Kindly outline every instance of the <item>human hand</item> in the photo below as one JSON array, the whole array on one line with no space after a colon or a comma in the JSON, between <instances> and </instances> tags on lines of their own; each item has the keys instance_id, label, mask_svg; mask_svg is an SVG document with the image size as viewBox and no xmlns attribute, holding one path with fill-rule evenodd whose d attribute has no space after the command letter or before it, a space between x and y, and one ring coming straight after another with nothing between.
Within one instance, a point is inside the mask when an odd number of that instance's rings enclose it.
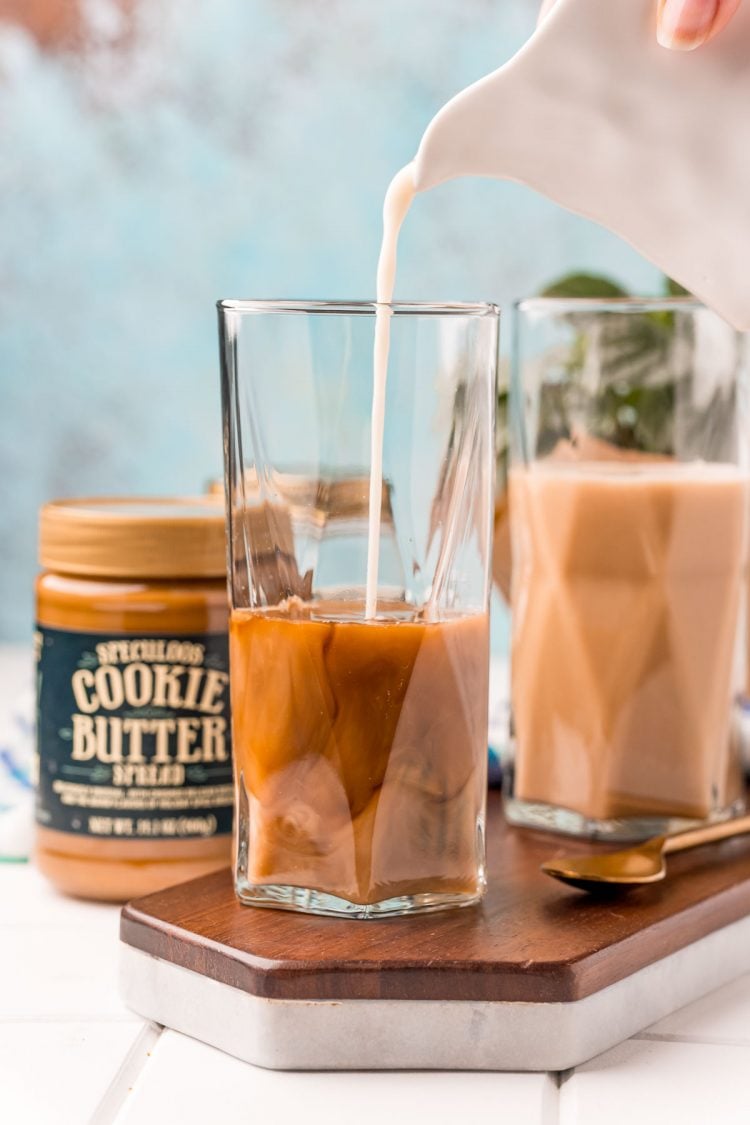
<instances>
[{"instance_id":1,"label":"human hand","mask_svg":"<svg viewBox=\"0 0 750 1125\"><path fill-rule=\"evenodd\" d=\"M660 45L669 49L687 51L695 49L712 38L724 28L739 7L740 0L657 0L657 38ZM543 0L540 15L540 20L552 8L556 0Z\"/></svg>"},{"instance_id":2,"label":"human hand","mask_svg":"<svg viewBox=\"0 0 750 1125\"><path fill-rule=\"evenodd\" d=\"M679 50L691 50L701 45L720 32L732 17L739 6L740 0L659 0L657 23L657 40L664 47Z\"/></svg>"}]
</instances>

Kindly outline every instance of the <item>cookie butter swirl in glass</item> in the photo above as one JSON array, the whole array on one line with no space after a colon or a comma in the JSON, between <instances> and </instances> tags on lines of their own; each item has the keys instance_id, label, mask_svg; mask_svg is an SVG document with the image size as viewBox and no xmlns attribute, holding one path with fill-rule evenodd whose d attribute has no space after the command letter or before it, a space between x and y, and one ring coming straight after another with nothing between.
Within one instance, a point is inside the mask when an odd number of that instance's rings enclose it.
<instances>
[{"instance_id":1,"label":"cookie butter swirl in glass","mask_svg":"<svg viewBox=\"0 0 750 1125\"><path fill-rule=\"evenodd\" d=\"M223 513L211 499L125 499L66 500L46 505L40 513L40 559L43 569L37 580L38 736L36 862L61 891L85 897L118 902L205 873L225 864L230 857L233 797L228 692L227 604Z\"/></svg>"}]
</instances>

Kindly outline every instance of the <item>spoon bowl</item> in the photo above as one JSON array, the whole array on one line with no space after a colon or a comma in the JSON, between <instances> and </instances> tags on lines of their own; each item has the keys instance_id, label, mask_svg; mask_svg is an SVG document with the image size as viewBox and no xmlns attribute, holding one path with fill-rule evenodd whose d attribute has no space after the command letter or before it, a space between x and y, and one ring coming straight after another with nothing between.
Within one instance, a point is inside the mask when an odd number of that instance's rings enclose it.
<instances>
[{"instance_id":1,"label":"spoon bowl","mask_svg":"<svg viewBox=\"0 0 750 1125\"><path fill-rule=\"evenodd\" d=\"M541 869L547 875L584 890L625 889L629 887L662 881L666 874L666 865L663 852L665 837L661 836L647 840L643 844L613 853L575 857L564 857L543 863Z\"/></svg>"},{"instance_id":2,"label":"spoon bowl","mask_svg":"<svg viewBox=\"0 0 750 1125\"><path fill-rule=\"evenodd\" d=\"M714 842L750 833L750 815L710 824L702 824L680 832L654 837L629 848L615 852L596 855L567 856L547 861L541 865L541 871L562 882L590 893L601 894L659 882L665 878L667 871L664 856Z\"/></svg>"}]
</instances>

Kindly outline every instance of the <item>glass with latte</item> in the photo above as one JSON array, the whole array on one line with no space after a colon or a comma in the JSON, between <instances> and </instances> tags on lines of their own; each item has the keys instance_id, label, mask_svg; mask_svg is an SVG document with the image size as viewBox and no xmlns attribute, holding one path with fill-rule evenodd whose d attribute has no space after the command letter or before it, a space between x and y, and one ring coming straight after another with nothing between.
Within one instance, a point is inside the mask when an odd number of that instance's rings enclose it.
<instances>
[{"instance_id":1,"label":"glass with latte","mask_svg":"<svg viewBox=\"0 0 750 1125\"><path fill-rule=\"evenodd\" d=\"M411 305L363 303L226 301L220 304L231 598L230 667L237 802L235 886L240 900L252 905L354 917L409 913L477 903L484 890L484 819L487 767L488 610L493 457L492 430L498 311L490 305ZM386 317L390 350L380 368L380 422L373 410L373 353Z\"/></svg>"},{"instance_id":2,"label":"glass with latte","mask_svg":"<svg viewBox=\"0 0 750 1125\"><path fill-rule=\"evenodd\" d=\"M733 706L742 681L744 611L747 583L748 480L743 339L712 312L691 299L598 301L547 298L523 301L516 311L515 367L511 392L512 457L509 490L513 554L512 704L515 752L506 772L506 809L512 822L588 836L631 838L660 833L692 821L723 818L743 810L744 789L733 729Z\"/></svg>"}]
</instances>

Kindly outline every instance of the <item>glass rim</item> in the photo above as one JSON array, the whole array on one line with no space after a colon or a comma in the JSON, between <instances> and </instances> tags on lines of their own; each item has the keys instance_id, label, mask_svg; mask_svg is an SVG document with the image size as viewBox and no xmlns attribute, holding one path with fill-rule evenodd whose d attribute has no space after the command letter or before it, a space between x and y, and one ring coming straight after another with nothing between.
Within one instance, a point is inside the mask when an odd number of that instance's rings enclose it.
<instances>
[{"instance_id":1,"label":"glass rim","mask_svg":"<svg viewBox=\"0 0 750 1125\"><path fill-rule=\"evenodd\" d=\"M372 300L321 300L299 299L219 299L216 306L221 313L233 312L247 314L259 313L300 314L329 314L374 316L378 309L389 308L394 315L433 316L500 317L499 305L489 302L431 302L413 301L379 302Z\"/></svg>"},{"instance_id":2,"label":"glass rim","mask_svg":"<svg viewBox=\"0 0 750 1125\"><path fill-rule=\"evenodd\" d=\"M692 295L685 296L609 297L579 297L547 296L525 298L515 301L513 306L515 313L538 312L545 311L559 313L567 311L576 312L616 312L695 311L708 310L708 306Z\"/></svg>"}]
</instances>

